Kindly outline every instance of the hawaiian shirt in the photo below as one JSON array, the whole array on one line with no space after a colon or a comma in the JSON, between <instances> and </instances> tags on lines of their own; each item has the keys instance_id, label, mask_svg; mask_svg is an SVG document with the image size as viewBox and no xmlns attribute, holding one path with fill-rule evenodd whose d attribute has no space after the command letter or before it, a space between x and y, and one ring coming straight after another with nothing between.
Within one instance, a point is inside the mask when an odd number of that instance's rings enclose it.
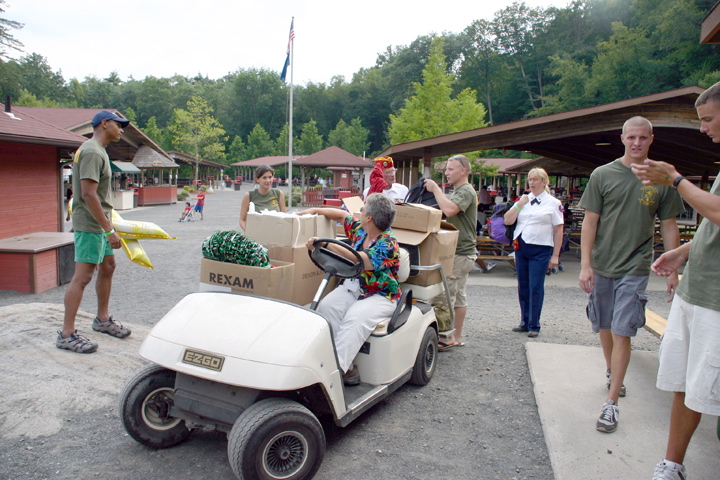
<instances>
[{"instance_id":1,"label":"hawaiian shirt","mask_svg":"<svg viewBox=\"0 0 720 480\"><path fill-rule=\"evenodd\" d=\"M400 261L399 245L392 233L391 227L380 234L364 252L368 255L370 262L374 265L374 270L366 270L362 272L359 279L361 288L360 299L369 297L375 294L380 294L392 301L397 301L401 296L401 292L398 279L398 273ZM357 251L362 251L362 245L368 234L361 226L360 222L351 216L346 216L344 223L345 234L351 242L351 246Z\"/></svg>"}]
</instances>

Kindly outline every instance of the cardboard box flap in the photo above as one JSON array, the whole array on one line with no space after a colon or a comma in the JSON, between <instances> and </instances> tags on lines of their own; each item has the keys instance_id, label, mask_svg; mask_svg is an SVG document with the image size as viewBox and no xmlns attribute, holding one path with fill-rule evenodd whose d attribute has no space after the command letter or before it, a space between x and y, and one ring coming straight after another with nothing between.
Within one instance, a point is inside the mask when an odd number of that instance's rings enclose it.
<instances>
[{"instance_id":1,"label":"cardboard box flap","mask_svg":"<svg viewBox=\"0 0 720 480\"><path fill-rule=\"evenodd\" d=\"M342 199L344 205L348 212L352 215L359 213L361 208L364 206L364 202L361 196L354 196L353 197L349 197Z\"/></svg>"},{"instance_id":2,"label":"cardboard box flap","mask_svg":"<svg viewBox=\"0 0 720 480\"><path fill-rule=\"evenodd\" d=\"M429 236L431 232L422 232L402 229L396 228L392 228L393 233L398 242L402 244L415 245L419 245L423 241Z\"/></svg>"}]
</instances>

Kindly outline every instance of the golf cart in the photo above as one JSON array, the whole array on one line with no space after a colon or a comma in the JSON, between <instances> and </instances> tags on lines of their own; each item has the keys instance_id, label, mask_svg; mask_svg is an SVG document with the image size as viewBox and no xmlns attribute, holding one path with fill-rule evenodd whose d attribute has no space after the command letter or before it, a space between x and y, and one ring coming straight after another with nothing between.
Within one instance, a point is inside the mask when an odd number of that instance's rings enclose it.
<instances>
[{"instance_id":1,"label":"golf cart","mask_svg":"<svg viewBox=\"0 0 720 480\"><path fill-rule=\"evenodd\" d=\"M152 363L136 372L125 385L120 398L120 416L128 434L143 445L155 449L171 447L184 441L195 428L216 429L228 433L228 459L238 479L297 479L312 478L322 463L325 447L325 436L317 416L330 415L338 426L345 426L407 382L423 386L430 381L436 367L438 336L436 315L429 303L413 302L411 289L406 287L392 317L378 325L354 361L360 372L362 384L350 387L344 386L329 324L315 309L331 277L355 278L364 270L362 260L352 248L337 240L319 239L310 257L326 274L309 308L274 299L234 293L204 292L188 294L156 324L140 348L140 355ZM354 257L352 261L321 245L325 242L341 245ZM407 266L401 276L407 276L410 262L406 255Z\"/></svg>"}]
</instances>

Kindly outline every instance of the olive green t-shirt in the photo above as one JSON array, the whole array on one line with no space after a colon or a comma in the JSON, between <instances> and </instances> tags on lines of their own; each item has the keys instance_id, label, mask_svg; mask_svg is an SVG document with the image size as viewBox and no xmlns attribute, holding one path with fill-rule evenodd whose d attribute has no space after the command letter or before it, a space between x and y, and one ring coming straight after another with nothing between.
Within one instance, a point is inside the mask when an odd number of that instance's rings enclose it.
<instances>
[{"instance_id":1,"label":"olive green t-shirt","mask_svg":"<svg viewBox=\"0 0 720 480\"><path fill-rule=\"evenodd\" d=\"M655 220L656 216L661 220L671 219L684 211L682 200L673 188L654 185L644 186L632 172L619 158L594 170L578 205L582 208L600 215L595 241L591 256L591 265L595 273L610 278L620 278L627 275L649 275L653 252Z\"/></svg>"},{"instance_id":2,"label":"olive green t-shirt","mask_svg":"<svg viewBox=\"0 0 720 480\"><path fill-rule=\"evenodd\" d=\"M93 233L103 233L103 229L95 219L82 198L81 179L88 179L97 182L97 195L107 218L110 218L113 207L113 202L111 188L111 179L112 175L109 158L106 149L99 143L95 139L91 138L81 145L74 156L72 177L74 195L73 200L73 209L72 213L73 229L77 231Z\"/></svg>"},{"instance_id":3,"label":"olive green t-shirt","mask_svg":"<svg viewBox=\"0 0 720 480\"><path fill-rule=\"evenodd\" d=\"M720 285L718 281L716 268L720 257L720 227L707 219L703 219L693 238L688 261L683 272L682 279L676 293L684 300L690 304L703 307L720 312ZM718 176L711 189L711 194L720 195L720 176Z\"/></svg>"},{"instance_id":4,"label":"olive green t-shirt","mask_svg":"<svg viewBox=\"0 0 720 480\"><path fill-rule=\"evenodd\" d=\"M455 189L450 198L450 200L460 208L460 212L453 216L447 218L447 221L459 230L459 235L455 255L474 255L478 252L476 251L477 211L477 198L475 190L470 183L466 183Z\"/></svg>"},{"instance_id":5,"label":"olive green t-shirt","mask_svg":"<svg viewBox=\"0 0 720 480\"><path fill-rule=\"evenodd\" d=\"M249 192L249 201L254 203L256 212L261 212L264 210L277 211L281 211L279 202L280 196L280 190L275 188L271 188L268 193L263 195L257 190L253 190Z\"/></svg>"}]
</instances>

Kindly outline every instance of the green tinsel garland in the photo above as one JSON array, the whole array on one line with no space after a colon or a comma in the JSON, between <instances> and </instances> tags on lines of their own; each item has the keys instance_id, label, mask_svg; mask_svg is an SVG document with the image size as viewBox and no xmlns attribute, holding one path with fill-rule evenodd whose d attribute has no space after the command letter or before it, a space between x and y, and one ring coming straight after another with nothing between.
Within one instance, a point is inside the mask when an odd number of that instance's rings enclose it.
<instances>
[{"instance_id":1,"label":"green tinsel garland","mask_svg":"<svg viewBox=\"0 0 720 480\"><path fill-rule=\"evenodd\" d=\"M203 257L207 259L223 262L251 266L269 268L270 264L267 249L260 244L238 232L239 231L219 231L214 233L203 241L202 248Z\"/></svg>"}]
</instances>

